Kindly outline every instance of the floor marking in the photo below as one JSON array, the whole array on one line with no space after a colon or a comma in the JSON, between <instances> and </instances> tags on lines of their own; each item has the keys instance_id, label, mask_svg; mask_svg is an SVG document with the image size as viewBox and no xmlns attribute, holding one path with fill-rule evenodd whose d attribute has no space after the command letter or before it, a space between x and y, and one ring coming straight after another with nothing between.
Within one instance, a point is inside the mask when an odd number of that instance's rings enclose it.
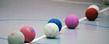
<instances>
[{"instance_id":1,"label":"floor marking","mask_svg":"<svg viewBox=\"0 0 109 44\"><path fill-rule=\"evenodd\" d=\"M55 1L59 2L70 3L81 4L94 4L101 5L99 3L95 3L85 2L73 1L67 1L63 0L65 1L61 0L52 0Z\"/></svg>"},{"instance_id":2,"label":"floor marking","mask_svg":"<svg viewBox=\"0 0 109 44\"><path fill-rule=\"evenodd\" d=\"M62 29L68 28L67 27L67 26L63 26Z\"/></svg>"},{"instance_id":3,"label":"floor marking","mask_svg":"<svg viewBox=\"0 0 109 44\"><path fill-rule=\"evenodd\" d=\"M35 39L30 43L33 43L41 39L46 37L46 35L42 35L41 37Z\"/></svg>"},{"instance_id":4,"label":"floor marking","mask_svg":"<svg viewBox=\"0 0 109 44\"><path fill-rule=\"evenodd\" d=\"M63 28L64 29L68 27L66 26L67 25L63 26L60 32L60 34L64 32Z\"/></svg>"},{"instance_id":5,"label":"floor marking","mask_svg":"<svg viewBox=\"0 0 109 44\"><path fill-rule=\"evenodd\" d=\"M109 10L109 7L105 8L99 11L99 13L101 13L105 11Z\"/></svg>"},{"instance_id":6,"label":"floor marking","mask_svg":"<svg viewBox=\"0 0 109 44\"><path fill-rule=\"evenodd\" d=\"M79 19L79 23L80 22L86 19L86 17L82 17L84 18Z\"/></svg>"}]
</instances>

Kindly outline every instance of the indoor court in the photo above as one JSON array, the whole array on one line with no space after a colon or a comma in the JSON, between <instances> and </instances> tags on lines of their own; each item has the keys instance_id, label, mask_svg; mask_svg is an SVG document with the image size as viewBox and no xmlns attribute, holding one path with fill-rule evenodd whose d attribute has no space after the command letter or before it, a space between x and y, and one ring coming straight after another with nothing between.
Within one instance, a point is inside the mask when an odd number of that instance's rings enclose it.
<instances>
[{"instance_id":1,"label":"indoor court","mask_svg":"<svg viewBox=\"0 0 109 44\"><path fill-rule=\"evenodd\" d=\"M21 27L25 26L29 26L33 27L34 31L35 29L36 34L35 39L30 43L24 43L27 44L109 44L109 18L108 20L109 16L109 5L104 5L102 1L100 0L88 0L90 1L86 0L0 0L0 44L9 44L8 41L8 35L12 32L20 31ZM44 27L48 22L51 18L55 18L59 19L62 23L62 29L59 33L55 39L50 39L46 38L46 34L45 36L43 29L44 31ZM100 9L99 12L98 16L95 21L90 21L85 17L85 13L86 9L90 6L88 5L94 5L92 4L97 5L98 5ZM76 15L78 17L79 21L79 22L78 26L74 29L70 29L66 28L65 21L66 16L71 15L71 14Z\"/></svg>"}]
</instances>

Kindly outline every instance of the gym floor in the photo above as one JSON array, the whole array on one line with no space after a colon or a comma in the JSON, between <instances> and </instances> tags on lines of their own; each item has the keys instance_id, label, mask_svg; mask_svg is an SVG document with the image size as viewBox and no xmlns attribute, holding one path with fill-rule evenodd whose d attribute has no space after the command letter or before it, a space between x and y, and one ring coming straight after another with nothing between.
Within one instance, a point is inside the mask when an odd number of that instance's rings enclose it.
<instances>
[{"instance_id":1,"label":"gym floor","mask_svg":"<svg viewBox=\"0 0 109 44\"><path fill-rule=\"evenodd\" d=\"M14 31L19 31L22 26L26 26L27 25L32 26L35 30L36 34L36 38L35 39L39 38L44 35L43 30L46 23L47 25L48 20L52 18L56 18L60 19L63 25L63 27L65 26L64 22L64 18L65 19L67 15L73 14L77 15L79 19L86 17L85 16L85 11L89 5L93 4L95 3L87 3L89 2L81 4L79 3L74 3L60 2L56 1L42 0L3 0L1 1L0 2L0 44L8 44L7 38L8 34ZM75 29L66 29L68 28L63 29L56 39L48 39L44 37L45 38L40 39L33 43L31 44L109 44L109 18L108 20L109 16L109 7L108 6L106 7L100 7L100 11L106 8L108 9L108 10L106 11L101 12L98 16L98 18L94 21L89 21L86 19L80 22L77 28Z\"/></svg>"}]
</instances>

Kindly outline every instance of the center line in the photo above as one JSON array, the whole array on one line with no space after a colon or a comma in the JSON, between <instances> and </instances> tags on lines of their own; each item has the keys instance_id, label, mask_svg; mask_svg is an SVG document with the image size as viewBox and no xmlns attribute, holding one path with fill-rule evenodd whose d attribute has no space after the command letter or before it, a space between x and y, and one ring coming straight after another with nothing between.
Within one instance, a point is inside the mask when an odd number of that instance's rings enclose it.
<instances>
[{"instance_id":1,"label":"center line","mask_svg":"<svg viewBox=\"0 0 109 44\"><path fill-rule=\"evenodd\" d=\"M46 35L42 35L41 37L35 39L30 43L33 43L41 39L46 37Z\"/></svg>"}]
</instances>

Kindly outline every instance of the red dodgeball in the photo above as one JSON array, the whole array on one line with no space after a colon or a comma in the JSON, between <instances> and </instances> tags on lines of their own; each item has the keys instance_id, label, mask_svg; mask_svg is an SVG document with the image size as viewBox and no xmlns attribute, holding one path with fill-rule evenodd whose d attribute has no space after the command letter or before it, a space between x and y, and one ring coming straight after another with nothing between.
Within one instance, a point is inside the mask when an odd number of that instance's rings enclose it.
<instances>
[{"instance_id":1,"label":"red dodgeball","mask_svg":"<svg viewBox=\"0 0 109 44\"><path fill-rule=\"evenodd\" d=\"M86 18L90 21L95 21L98 15L98 11L97 10L93 8L89 8L88 10L87 8L85 15L86 13Z\"/></svg>"},{"instance_id":2,"label":"red dodgeball","mask_svg":"<svg viewBox=\"0 0 109 44\"><path fill-rule=\"evenodd\" d=\"M25 38L25 43L30 43L35 37L35 32L33 28L29 26L25 26L23 27L22 27L20 31L22 32Z\"/></svg>"}]
</instances>

